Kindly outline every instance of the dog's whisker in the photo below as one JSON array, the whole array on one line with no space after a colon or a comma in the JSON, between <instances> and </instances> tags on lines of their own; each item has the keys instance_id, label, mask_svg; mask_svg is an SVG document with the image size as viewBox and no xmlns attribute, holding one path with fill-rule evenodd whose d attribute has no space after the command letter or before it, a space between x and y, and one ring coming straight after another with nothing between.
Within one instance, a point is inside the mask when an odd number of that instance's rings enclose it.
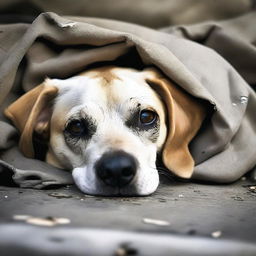
<instances>
[{"instance_id":1,"label":"dog's whisker","mask_svg":"<svg viewBox=\"0 0 256 256\"><path fill-rule=\"evenodd\" d=\"M155 170L161 171L165 171L168 172L168 169L167 169L163 167L157 166L148 166L151 168Z\"/></svg>"},{"instance_id":2,"label":"dog's whisker","mask_svg":"<svg viewBox=\"0 0 256 256\"><path fill-rule=\"evenodd\" d=\"M158 166L156 166L156 169L160 171L169 172L167 168L162 167Z\"/></svg>"},{"instance_id":3,"label":"dog's whisker","mask_svg":"<svg viewBox=\"0 0 256 256\"><path fill-rule=\"evenodd\" d=\"M150 169L157 170L157 168L155 167L149 166Z\"/></svg>"},{"instance_id":4,"label":"dog's whisker","mask_svg":"<svg viewBox=\"0 0 256 256\"><path fill-rule=\"evenodd\" d=\"M169 170L168 172L168 169L161 167L157 167L159 166L154 167L150 166L151 169L158 171L159 174L162 175L172 178L173 178L173 176L170 172Z\"/></svg>"},{"instance_id":5,"label":"dog's whisker","mask_svg":"<svg viewBox=\"0 0 256 256\"><path fill-rule=\"evenodd\" d=\"M156 168L154 168L158 171L159 175L161 175L167 177L169 179L173 179L174 177L174 176L172 173L171 174L169 170L163 167L156 166Z\"/></svg>"},{"instance_id":6,"label":"dog's whisker","mask_svg":"<svg viewBox=\"0 0 256 256\"><path fill-rule=\"evenodd\" d=\"M160 175L172 180L174 179L174 176L170 173L163 172L159 172L159 176Z\"/></svg>"}]
</instances>

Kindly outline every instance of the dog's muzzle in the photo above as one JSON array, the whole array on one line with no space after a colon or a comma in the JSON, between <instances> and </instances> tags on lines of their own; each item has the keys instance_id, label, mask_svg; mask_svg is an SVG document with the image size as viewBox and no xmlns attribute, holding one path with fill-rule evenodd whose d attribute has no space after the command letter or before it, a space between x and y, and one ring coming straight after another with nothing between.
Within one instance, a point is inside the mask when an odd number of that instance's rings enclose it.
<instances>
[{"instance_id":1,"label":"dog's muzzle","mask_svg":"<svg viewBox=\"0 0 256 256\"><path fill-rule=\"evenodd\" d=\"M137 169L137 163L135 158L131 155L123 151L116 151L112 152L106 153L95 163L95 168L97 175L101 181L103 181L106 185L114 187L123 187L129 184L133 179L136 173Z\"/></svg>"}]
</instances>

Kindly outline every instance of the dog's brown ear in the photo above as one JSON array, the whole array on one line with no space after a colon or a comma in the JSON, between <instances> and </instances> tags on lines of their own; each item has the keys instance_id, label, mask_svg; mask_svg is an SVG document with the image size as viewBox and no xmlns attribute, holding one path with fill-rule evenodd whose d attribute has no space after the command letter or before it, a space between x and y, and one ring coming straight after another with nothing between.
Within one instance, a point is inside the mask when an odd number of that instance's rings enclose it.
<instances>
[{"instance_id":1,"label":"dog's brown ear","mask_svg":"<svg viewBox=\"0 0 256 256\"><path fill-rule=\"evenodd\" d=\"M34 158L33 137L33 133L35 132L40 135L47 140L49 133L49 124L51 116L51 111L50 102L57 94L58 90L56 87L48 85L46 82L31 90L25 94L9 106L4 112L6 116L10 119L20 132L21 134L19 145L20 149L26 157Z\"/></svg>"},{"instance_id":2,"label":"dog's brown ear","mask_svg":"<svg viewBox=\"0 0 256 256\"><path fill-rule=\"evenodd\" d=\"M146 73L145 77L147 82L161 97L164 101L167 109L167 119L168 132L166 142L165 142L162 154L163 162L168 169L177 175L184 178L190 178L193 172L194 166L194 160L189 150L188 146L191 141L198 131L205 117L205 111L203 106L197 100L177 86L154 69L149 69Z\"/></svg>"}]
</instances>

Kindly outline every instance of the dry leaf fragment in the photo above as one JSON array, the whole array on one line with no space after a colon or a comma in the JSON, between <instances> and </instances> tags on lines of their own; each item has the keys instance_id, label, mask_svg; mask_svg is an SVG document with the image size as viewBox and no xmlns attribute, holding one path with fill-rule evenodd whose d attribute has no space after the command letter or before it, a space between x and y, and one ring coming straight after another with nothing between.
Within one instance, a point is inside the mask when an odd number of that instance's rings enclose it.
<instances>
[{"instance_id":1,"label":"dry leaf fragment","mask_svg":"<svg viewBox=\"0 0 256 256\"><path fill-rule=\"evenodd\" d=\"M69 224L70 222L71 221L67 218L48 217L45 218L41 217L35 217L28 215L14 215L13 218L14 220L23 221L30 224L41 226L53 226L58 225Z\"/></svg>"},{"instance_id":2,"label":"dry leaf fragment","mask_svg":"<svg viewBox=\"0 0 256 256\"><path fill-rule=\"evenodd\" d=\"M213 238L217 238L221 237L222 233L219 229L218 231L215 231L211 233L211 235Z\"/></svg>"},{"instance_id":3,"label":"dry leaf fragment","mask_svg":"<svg viewBox=\"0 0 256 256\"><path fill-rule=\"evenodd\" d=\"M147 218L143 218L143 222L147 224L151 224L161 226L169 226L170 224L170 222L162 220Z\"/></svg>"}]
</instances>

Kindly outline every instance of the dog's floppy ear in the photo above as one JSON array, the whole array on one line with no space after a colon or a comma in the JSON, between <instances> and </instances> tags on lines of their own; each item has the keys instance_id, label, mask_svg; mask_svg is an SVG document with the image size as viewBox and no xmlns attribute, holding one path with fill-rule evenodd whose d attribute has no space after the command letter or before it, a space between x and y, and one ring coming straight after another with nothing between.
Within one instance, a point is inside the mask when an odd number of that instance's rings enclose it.
<instances>
[{"instance_id":1,"label":"dog's floppy ear","mask_svg":"<svg viewBox=\"0 0 256 256\"><path fill-rule=\"evenodd\" d=\"M47 82L42 83L44 84L39 85L25 94L13 103L5 110L5 114L13 123L21 133L19 144L20 149L26 157L34 158L33 137L34 131L45 139L49 136L49 124L52 112L50 105L50 101L57 95L58 89L55 87L47 84Z\"/></svg>"},{"instance_id":2,"label":"dog's floppy ear","mask_svg":"<svg viewBox=\"0 0 256 256\"><path fill-rule=\"evenodd\" d=\"M184 178L190 178L193 172L194 166L194 160L189 150L188 146L191 141L198 131L205 117L205 111L202 105L190 95L177 86L154 69L145 70L145 78L147 82L161 97L165 103L167 110L167 120L168 132L166 142L165 142L162 154L163 162L168 169L177 175Z\"/></svg>"}]
</instances>

